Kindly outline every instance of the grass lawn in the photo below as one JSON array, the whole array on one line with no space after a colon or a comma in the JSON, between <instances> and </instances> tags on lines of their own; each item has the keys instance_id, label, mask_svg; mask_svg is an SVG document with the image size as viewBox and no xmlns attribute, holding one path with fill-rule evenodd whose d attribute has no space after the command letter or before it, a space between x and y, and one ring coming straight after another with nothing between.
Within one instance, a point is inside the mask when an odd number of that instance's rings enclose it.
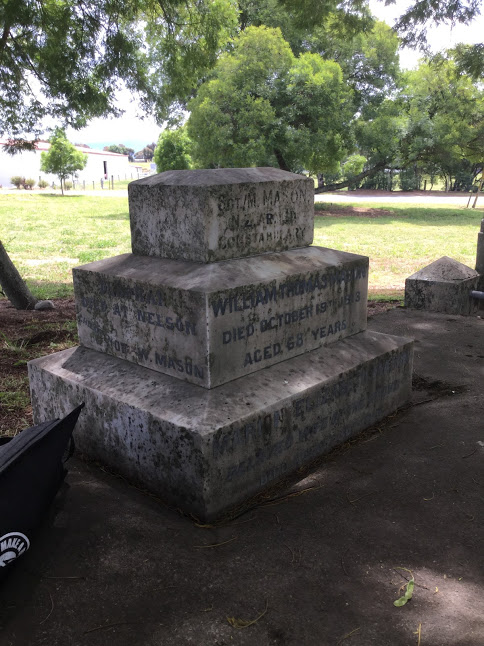
<instances>
[{"instance_id":1,"label":"grass lawn","mask_svg":"<svg viewBox=\"0 0 484 646\"><path fill-rule=\"evenodd\" d=\"M369 256L370 260L369 290L374 295L402 297L406 278L445 254L473 268L475 263L477 236L484 213L482 209L466 209L462 207L436 206L429 208L425 206L391 203L387 204L363 203L365 204L340 205L321 203L316 204L316 213L322 217L315 217L315 229L314 244ZM348 215L347 211L361 209L359 213Z\"/></svg>"},{"instance_id":2,"label":"grass lawn","mask_svg":"<svg viewBox=\"0 0 484 646\"><path fill-rule=\"evenodd\" d=\"M71 268L75 266L130 251L130 235L127 198L101 198L93 196L56 196L22 191L18 194L0 195L0 237L20 272L26 279L35 295L40 298L59 298L72 296ZM393 295L401 297L406 277L444 254L474 267L477 235L483 213L482 209L468 210L458 207L444 207L422 208L414 205L374 204L365 203L360 212L341 205L318 203L316 208L321 217L315 217L315 244L370 256L370 290L374 297Z\"/></svg>"},{"instance_id":3,"label":"grass lawn","mask_svg":"<svg viewBox=\"0 0 484 646\"><path fill-rule=\"evenodd\" d=\"M127 198L101 198L93 196L59 196L22 192L18 194L0 196L0 237L21 274L26 279L34 294L40 298L57 298L72 296L71 267L130 251L130 233Z\"/></svg>"}]
</instances>

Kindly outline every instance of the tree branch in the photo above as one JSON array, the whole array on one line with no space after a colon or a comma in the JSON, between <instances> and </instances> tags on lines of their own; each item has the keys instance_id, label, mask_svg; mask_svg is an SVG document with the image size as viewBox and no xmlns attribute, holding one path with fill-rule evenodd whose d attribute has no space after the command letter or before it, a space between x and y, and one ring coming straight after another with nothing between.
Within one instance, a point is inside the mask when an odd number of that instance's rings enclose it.
<instances>
[{"instance_id":1,"label":"tree branch","mask_svg":"<svg viewBox=\"0 0 484 646\"><path fill-rule=\"evenodd\" d=\"M361 181L361 180L374 175L381 170L385 168L386 164L386 160L384 161L378 162L375 166L352 177L342 182L330 184L321 187L315 188L315 194L333 191L348 187L352 183Z\"/></svg>"},{"instance_id":2,"label":"tree branch","mask_svg":"<svg viewBox=\"0 0 484 646\"><path fill-rule=\"evenodd\" d=\"M3 33L1 38L0 41L0 52L3 51L6 45L8 38L10 34L10 26L12 26L8 23L6 23L4 27Z\"/></svg>"},{"instance_id":3,"label":"tree branch","mask_svg":"<svg viewBox=\"0 0 484 646\"><path fill-rule=\"evenodd\" d=\"M280 168L280 169L291 172L291 170L286 163L281 151L277 149L274 149L274 153Z\"/></svg>"}]
</instances>

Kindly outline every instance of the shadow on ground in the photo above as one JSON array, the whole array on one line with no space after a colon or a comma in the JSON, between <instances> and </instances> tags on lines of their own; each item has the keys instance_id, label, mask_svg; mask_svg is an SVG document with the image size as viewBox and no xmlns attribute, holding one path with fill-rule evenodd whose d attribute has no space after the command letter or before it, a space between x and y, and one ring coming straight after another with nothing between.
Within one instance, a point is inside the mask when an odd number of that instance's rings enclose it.
<instances>
[{"instance_id":1,"label":"shadow on ground","mask_svg":"<svg viewBox=\"0 0 484 646\"><path fill-rule=\"evenodd\" d=\"M228 523L203 527L92 464L73 461L64 493L57 499L53 516L40 531L37 542L0 590L3 645L173 646L282 645L406 646L419 643L423 646L481 646L484 642L484 552L482 548L484 497L484 454L483 409L484 353L483 320L394 309L371 318L369 325L374 330L415 337L415 389L411 405L356 441L331 455L297 481ZM416 583L412 600L402 607L393 606L412 574Z\"/></svg>"}]
</instances>

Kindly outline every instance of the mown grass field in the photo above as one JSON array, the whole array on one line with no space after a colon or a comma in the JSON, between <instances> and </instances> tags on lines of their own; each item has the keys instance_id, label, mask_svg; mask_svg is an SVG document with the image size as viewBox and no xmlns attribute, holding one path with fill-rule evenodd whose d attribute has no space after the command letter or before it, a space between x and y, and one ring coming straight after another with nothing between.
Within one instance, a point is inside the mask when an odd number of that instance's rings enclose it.
<instances>
[{"instance_id":1,"label":"mown grass field","mask_svg":"<svg viewBox=\"0 0 484 646\"><path fill-rule=\"evenodd\" d=\"M425 206L389 203L365 203L361 206L354 202L351 206L363 209L361 214L345 215L348 206L320 203L315 206L320 217L315 217L315 229L314 244L338 249L368 256L370 260L369 288L373 296L393 295L402 297L405 280L410 275L444 255L451 257L471 267L475 266L477 236L484 213L482 209L466 209L462 207L436 206L429 208Z\"/></svg>"},{"instance_id":2,"label":"mown grass field","mask_svg":"<svg viewBox=\"0 0 484 646\"><path fill-rule=\"evenodd\" d=\"M0 237L17 267L38 298L59 298L72 296L71 268L75 266L130 251L130 235L127 197L62 196L25 192L17 194L0 195ZM482 209L466 209L459 207L421 207L413 205L379 204L364 203L361 212L348 215L348 207L318 203L316 207L320 216L315 218L315 244L370 256L370 290L373 296L402 295L405 278L424 266L444 255L450 256L470 266L474 267L477 235L483 213Z\"/></svg>"},{"instance_id":3,"label":"mown grass field","mask_svg":"<svg viewBox=\"0 0 484 646\"><path fill-rule=\"evenodd\" d=\"M34 294L40 298L58 298L72 295L71 269L75 266L130 251L130 234L127 198L86 196L58 196L22 192L18 194L0 195L0 237L21 274L26 279Z\"/></svg>"}]
</instances>

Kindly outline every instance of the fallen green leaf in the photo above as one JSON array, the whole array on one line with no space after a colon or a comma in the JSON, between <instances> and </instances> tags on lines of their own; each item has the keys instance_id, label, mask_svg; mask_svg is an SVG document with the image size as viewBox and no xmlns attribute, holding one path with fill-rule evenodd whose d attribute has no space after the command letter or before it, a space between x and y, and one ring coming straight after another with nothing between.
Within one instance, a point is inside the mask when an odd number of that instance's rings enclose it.
<instances>
[{"instance_id":1,"label":"fallen green leaf","mask_svg":"<svg viewBox=\"0 0 484 646\"><path fill-rule=\"evenodd\" d=\"M414 589L414 578L412 577L406 585L406 589L404 595L398 599L394 601L394 606L399 607L403 606L412 598Z\"/></svg>"}]
</instances>

